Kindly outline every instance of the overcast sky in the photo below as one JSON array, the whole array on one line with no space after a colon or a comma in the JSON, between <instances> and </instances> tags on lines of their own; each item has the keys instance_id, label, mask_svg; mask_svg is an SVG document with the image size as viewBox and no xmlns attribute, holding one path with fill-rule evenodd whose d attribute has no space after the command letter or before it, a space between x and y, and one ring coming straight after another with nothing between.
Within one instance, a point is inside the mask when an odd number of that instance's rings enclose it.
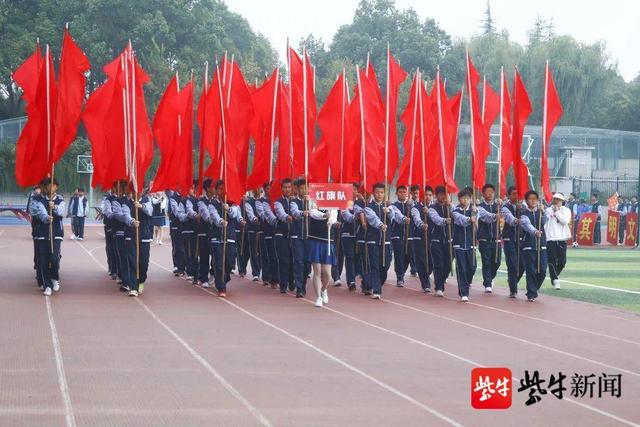
<instances>
[{"instance_id":1,"label":"overcast sky","mask_svg":"<svg viewBox=\"0 0 640 427\"><path fill-rule=\"evenodd\" d=\"M580 41L591 42L599 40L606 41L609 54L618 64L622 76L628 81L636 77L640 71L640 0L491 0L491 10L498 29L506 28L514 39L523 44L526 40L526 33L532 26L537 14L546 19L553 18L557 34L570 34ZM300 38L310 33L322 37L328 45L338 27L351 22L359 0L225 0L230 9L243 15L255 30L265 35L278 50L280 57L284 58L287 35L296 46ZM414 8L421 18L430 17L436 20L443 29L454 37L468 37L477 32L486 7L486 0L395 0L398 9Z\"/></svg>"}]
</instances>

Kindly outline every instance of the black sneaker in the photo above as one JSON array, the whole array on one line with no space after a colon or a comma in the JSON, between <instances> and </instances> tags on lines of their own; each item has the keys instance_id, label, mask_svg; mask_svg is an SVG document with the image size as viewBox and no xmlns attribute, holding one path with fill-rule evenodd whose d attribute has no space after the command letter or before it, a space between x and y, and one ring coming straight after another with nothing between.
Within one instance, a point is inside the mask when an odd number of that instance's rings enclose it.
<instances>
[{"instance_id":1,"label":"black sneaker","mask_svg":"<svg viewBox=\"0 0 640 427\"><path fill-rule=\"evenodd\" d=\"M348 286L349 291L353 292L354 291L356 290L356 284L354 283L350 283Z\"/></svg>"},{"instance_id":2,"label":"black sneaker","mask_svg":"<svg viewBox=\"0 0 640 427\"><path fill-rule=\"evenodd\" d=\"M284 289L280 289L280 293L282 294L286 294L287 293L287 289L285 287Z\"/></svg>"},{"instance_id":3,"label":"black sneaker","mask_svg":"<svg viewBox=\"0 0 640 427\"><path fill-rule=\"evenodd\" d=\"M121 285L119 289L120 289L121 292L129 292L130 290L130 288L126 285L122 284L124 285Z\"/></svg>"},{"instance_id":4,"label":"black sneaker","mask_svg":"<svg viewBox=\"0 0 640 427\"><path fill-rule=\"evenodd\" d=\"M510 292L509 298L514 298L514 300L517 296L517 293L513 292L511 294Z\"/></svg>"},{"instance_id":5,"label":"black sneaker","mask_svg":"<svg viewBox=\"0 0 640 427\"><path fill-rule=\"evenodd\" d=\"M300 290L297 290L296 293L296 298L302 298L304 297L304 293Z\"/></svg>"}]
</instances>

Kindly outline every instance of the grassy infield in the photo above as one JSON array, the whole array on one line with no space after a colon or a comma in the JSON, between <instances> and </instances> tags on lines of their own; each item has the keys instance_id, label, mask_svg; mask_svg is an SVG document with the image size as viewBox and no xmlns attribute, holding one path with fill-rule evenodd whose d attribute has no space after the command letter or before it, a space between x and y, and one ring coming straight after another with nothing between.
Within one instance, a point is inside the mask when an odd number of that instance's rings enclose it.
<instances>
[{"instance_id":1,"label":"grassy infield","mask_svg":"<svg viewBox=\"0 0 640 427\"><path fill-rule=\"evenodd\" d=\"M621 250L610 248L606 249L569 249L567 256L567 266L561 275L561 290L557 291L552 289L548 274L541 290L541 293L600 304L633 311L640 313L640 294L627 293L587 287L562 281L562 279L594 285L631 290L640 292L640 250ZM495 282L500 286L507 286L506 275L499 272ZM524 276L520 283L520 288L525 289L525 280ZM480 273L481 260L478 260L478 270L476 274ZM507 270L503 260L501 269Z\"/></svg>"}]
</instances>

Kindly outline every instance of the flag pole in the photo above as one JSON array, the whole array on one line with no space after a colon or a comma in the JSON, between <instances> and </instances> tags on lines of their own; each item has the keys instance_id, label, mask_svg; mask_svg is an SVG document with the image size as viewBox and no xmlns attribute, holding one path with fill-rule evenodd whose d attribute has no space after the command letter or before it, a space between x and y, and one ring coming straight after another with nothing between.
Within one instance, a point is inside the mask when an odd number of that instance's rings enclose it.
<instances>
[{"instance_id":1,"label":"flag pole","mask_svg":"<svg viewBox=\"0 0 640 427\"><path fill-rule=\"evenodd\" d=\"M420 74L419 68L417 68L416 73L414 79L414 84L416 88L414 97L415 96L413 116L411 131L411 136L409 166L408 183L410 187L413 182L413 170L414 156L415 140L416 118L418 107L418 96L420 85L422 84ZM409 251L408 250L408 237L405 241L405 252ZM424 191L424 185L423 184L423 188L419 191ZM424 178L422 183L424 184ZM408 229L407 232L408 235Z\"/></svg>"},{"instance_id":2,"label":"flag pole","mask_svg":"<svg viewBox=\"0 0 640 427\"><path fill-rule=\"evenodd\" d=\"M549 62L547 59L545 66L544 95L542 134L542 153L540 161L540 193L542 197L545 197L543 184L542 181L543 169L542 171L543 163L543 159L546 155L546 151L547 143L546 138L548 106L548 89L549 67ZM537 236L537 273L540 273L541 267L541 237ZM542 225L542 217L541 202L539 198L538 203L539 216L538 225L538 230L541 231Z\"/></svg>"},{"instance_id":3,"label":"flag pole","mask_svg":"<svg viewBox=\"0 0 640 427\"><path fill-rule=\"evenodd\" d=\"M222 130L222 156L223 158L221 171L223 176L225 190L222 209L223 213L223 249L221 271L222 269L222 281L225 282L227 274L226 269L227 234L227 211L225 208L227 204L226 185L227 187L227 172L226 151L227 147L226 140L226 129L224 109L224 101L222 95L220 72L218 64L216 64L216 72L218 75L218 88L220 99Z\"/></svg>"},{"instance_id":4,"label":"flag pole","mask_svg":"<svg viewBox=\"0 0 640 427\"><path fill-rule=\"evenodd\" d=\"M470 59L468 49L466 51L467 79L467 91L469 99L470 127L470 135L471 139L470 143L471 147L471 183L473 195L472 205L473 207L471 216L475 216L476 202L477 195L476 192L475 172L476 150L476 144L474 128L474 116L472 92L472 87L470 69ZM476 258L476 245L477 223L472 221L472 227L473 265L475 266L477 261Z\"/></svg>"},{"instance_id":5,"label":"flag pole","mask_svg":"<svg viewBox=\"0 0 640 427\"><path fill-rule=\"evenodd\" d=\"M291 55L291 50L289 42L289 38L287 36L287 58L289 78L289 89L288 93L289 109L288 126L289 124L289 153L290 157L289 161L290 165L290 176L293 177L293 172L294 168L293 161L293 156L291 152L293 145L293 115L292 94L293 84L292 80Z\"/></svg>"},{"instance_id":6,"label":"flag pole","mask_svg":"<svg viewBox=\"0 0 640 427\"><path fill-rule=\"evenodd\" d=\"M307 86L306 59L307 59L306 46L303 50L302 66L303 70L303 109L304 131L304 171L305 181L307 185L309 184L308 179L308 131L307 92ZM309 227L309 223L308 216L305 216L305 222L306 234L308 237ZM309 204L307 199L306 204L307 205L305 210L309 210Z\"/></svg>"},{"instance_id":7,"label":"flag pole","mask_svg":"<svg viewBox=\"0 0 640 427\"><path fill-rule=\"evenodd\" d=\"M348 94L348 87L346 81L346 71L343 66L343 75L342 92L341 115L341 132L340 155L340 163L339 178L339 182L343 183L344 165L344 157L345 123L345 117L346 103L346 97Z\"/></svg>"},{"instance_id":8,"label":"flag pole","mask_svg":"<svg viewBox=\"0 0 640 427\"><path fill-rule=\"evenodd\" d=\"M140 263L139 230L139 214L137 206L139 202L139 192L137 176L137 137L136 114L136 95L135 90L136 86L135 75L136 75L134 54L132 49L131 42L129 42L130 59L132 70L131 74L132 82L130 90L134 91L131 95L132 107L132 115L131 115L133 139L132 166L132 176L134 180L135 218L137 224L136 229L136 281L139 281Z\"/></svg>"},{"instance_id":9,"label":"flag pole","mask_svg":"<svg viewBox=\"0 0 640 427\"><path fill-rule=\"evenodd\" d=\"M389 202L388 185L388 162L389 140L389 127L390 113L389 108L390 86L390 66L389 62L390 58L390 50L389 43L387 43L387 72L385 112L385 138L384 161L384 177L385 199L385 206L386 208ZM383 269L386 265L386 237L387 233L386 226L383 235L383 247L381 252L382 258L382 263ZM387 213L384 214L384 225L387 226Z\"/></svg>"},{"instance_id":10,"label":"flag pole","mask_svg":"<svg viewBox=\"0 0 640 427\"><path fill-rule=\"evenodd\" d=\"M198 170L198 193L202 195L203 189L204 169L204 132L201 132L199 140L199 147ZM207 105L208 92L209 88L208 81L208 75L209 65L208 61L205 61L203 85L203 116L202 120L203 122L202 126L203 130L206 129Z\"/></svg>"},{"instance_id":11,"label":"flag pole","mask_svg":"<svg viewBox=\"0 0 640 427\"><path fill-rule=\"evenodd\" d=\"M276 86L274 90L273 105L271 125L270 138L269 153L270 157L269 164L269 182L271 183L273 180L273 147L275 136L276 111L277 105L278 91L280 86L279 75L279 70L280 69L276 68Z\"/></svg>"},{"instance_id":12,"label":"flag pole","mask_svg":"<svg viewBox=\"0 0 640 427\"><path fill-rule=\"evenodd\" d=\"M46 102L47 124L47 143L48 157L50 161L53 159L53 150L51 138L51 110L50 87L50 63L49 59L50 55L50 47L46 43L45 66L46 90ZM50 203L49 208L49 213L50 219L49 223L50 243L50 247L52 258L54 253L53 219L53 208ZM51 181L49 195L49 203L53 202L53 186L55 171L55 165L53 161L51 163Z\"/></svg>"},{"instance_id":13,"label":"flag pole","mask_svg":"<svg viewBox=\"0 0 640 427\"><path fill-rule=\"evenodd\" d=\"M414 108L414 127L415 125L415 112L419 107L420 115L420 127L421 149L422 182L422 190L425 194L425 208L426 206L426 174L425 151L424 124L424 115L422 97L422 92L423 84L419 70L418 72L416 90L416 98L417 108ZM428 230L424 230L425 242L425 271L428 271L429 248L428 245ZM427 224L427 218L425 213L425 219L424 223ZM414 136L412 136L412 145L413 141ZM413 132L415 136L415 131L413 131Z\"/></svg>"},{"instance_id":14,"label":"flag pole","mask_svg":"<svg viewBox=\"0 0 640 427\"><path fill-rule=\"evenodd\" d=\"M361 132L361 139L360 143L361 147L361 179L363 183L365 193L367 190L366 162L365 149L365 142L364 119L363 100L362 102L363 93L360 75L359 68L356 64L357 83L359 90L358 97L359 101ZM368 247L367 249L366 241L364 246L365 252L365 262L364 264L367 275L369 271ZM367 56L367 63L368 65L369 56Z\"/></svg>"},{"instance_id":15,"label":"flag pole","mask_svg":"<svg viewBox=\"0 0 640 427\"><path fill-rule=\"evenodd\" d=\"M499 255L501 235L501 218L502 196L501 192L502 158L502 149L503 111L504 107L503 102L504 71L502 66L500 72L500 127L498 153L498 169L497 173L498 193L498 205L496 223L496 245L494 257L494 261L497 265Z\"/></svg>"}]
</instances>

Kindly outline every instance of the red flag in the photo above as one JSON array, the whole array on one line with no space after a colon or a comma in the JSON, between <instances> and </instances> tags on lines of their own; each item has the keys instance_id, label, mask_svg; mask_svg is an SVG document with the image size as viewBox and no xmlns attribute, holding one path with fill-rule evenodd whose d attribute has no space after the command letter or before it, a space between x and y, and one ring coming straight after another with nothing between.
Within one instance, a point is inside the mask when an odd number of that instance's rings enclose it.
<instances>
[{"instance_id":1,"label":"red flag","mask_svg":"<svg viewBox=\"0 0 640 427\"><path fill-rule=\"evenodd\" d=\"M549 68L549 63L547 60L545 68L545 89L543 105L543 132L541 162L541 188L544 194L545 199L550 202L552 197L552 193L550 187L550 181L548 165L548 151L550 138L554 128L560 119L563 113L562 105L556 89L554 81Z\"/></svg>"},{"instance_id":2,"label":"red flag","mask_svg":"<svg viewBox=\"0 0 640 427\"><path fill-rule=\"evenodd\" d=\"M525 162L522 156L522 146L524 129L528 118L532 111L531 104L525 87L517 70L515 72L515 78L513 98L514 98L513 105L514 108L512 138L512 151L514 166L514 176L519 198L522 199L529 188L528 181L529 171Z\"/></svg>"},{"instance_id":3,"label":"red flag","mask_svg":"<svg viewBox=\"0 0 640 427\"><path fill-rule=\"evenodd\" d=\"M104 128L105 120L111 104L115 97L115 93L116 85L114 80L109 79L91 94L81 117L92 147L92 162L93 166L92 183L93 188L99 186L105 189L111 188L114 181L108 181L106 177L107 175L106 168L108 164L108 156L112 156L122 154L122 162L124 162L124 153L120 151L108 153L108 146Z\"/></svg>"},{"instance_id":4,"label":"red flag","mask_svg":"<svg viewBox=\"0 0 640 427\"><path fill-rule=\"evenodd\" d=\"M51 173L55 133L55 111L57 92L52 56L47 45L44 61L38 48L13 74L13 79L23 90L23 98L26 102L27 122L20 135L16 147L16 157L15 174L17 183L23 187L36 184Z\"/></svg>"},{"instance_id":5,"label":"red flag","mask_svg":"<svg viewBox=\"0 0 640 427\"><path fill-rule=\"evenodd\" d=\"M482 112L482 119L485 132L486 142L485 146L486 150L485 158L491 153L490 135L492 126L500 112L500 97L491 87L484 77L483 80L483 89Z\"/></svg>"},{"instance_id":6,"label":"red flag","mask_svg":"<svg viewBox=\"0 0 640 427\"><path fill-rule=\"evenodd\" d=\"M479 97L477 87L480 81L480 77L467 51L466 57L467 67L467 72L466 83L469 102L471 141L471 149L472 157L471 161L472 169L472 185L476 188L481 189L485 183L486 177L485 163L489 150L487 146L489 143L482 117L482 112L480 109Z\"/></svg>"},{"instance_id":7,"label":"red flag","mask_svg":"<svg viewBox=\"0 0 640 427\"><path fill-rule=\"evenodd\" d=\"M327 150L325 159L321 157L317 160L327 160L331 169L331 175L334 182L348 182L347 177L351 176L351 164L347 162L348 154L351 150L350 143L348 120L349 95L346 79L346 74L344 71L338 78L330 91L318 116L318 127L320 127L322 144L326 144ZM313 178L318 182L324 182L319 180Z\"/></svg>"},{"instance_id":8,"label":"red flag","mask_svg":"<svg viewBox=\"0 0 640 427\"><path fill-rule=\"evenodd\" d=\"M294 151L291 130L291 113L290 102L291 98L290 87L281 80L279 82L277 115L279 122L278 145L277 158L273 175L273 179L280 180L293 176L294 166ZM280 192L279 185L274 185L271 195L271 199L275 200L275 192Z\"/></svg>"},{"instance_id":9,"label":"red flag","mask_svg":"<svg viewBox=\"0 0 640 427\"><path fill-rule=\"evenodd\" d=\"M84 53L74 42L66 28L63 37L58 83L58 94L55 121L56 134L52 161L57 162L75 138L85 95L85 86L86 82L85 73L90 69L90 64Z\"/></svg>"},{"instance_id":10,"label":"red flag","mask_svg":"<svg viewBox=\"0 0 640 427\"><path fill-rule=\"evenodd\" d=\"M458 133L460 124L462 109L462 100L464 87L453 96L447 100L450 111L451 111L453 135L449 140L449 143L446 150L448 166L452 177L455 177L457 156L455 154L457 151Z\"/></svg>"},{"instance_id":11,"label":"red flag","mask_svg":"<svg viewBox=\"0 0 640 427\"><path fill-rule=\"evenodd\" d=\"M419 91L422 84L419 70L417 70L414 76L413 82L409 92L409 98L406 106L400 117L406 130L404 135L403 142L404 155L400 169L397 185L406 185L423 184L416 178L414 174L418 169L420 148L419 144L421 135L419 132L420 127L418 122L419 100Z\"/></svg>"},{"instance_id":12,"label":"red flag","mask_svg":"<svg viewBox=\"0 0 640 427\"><path fill-rule=\"evenodd\" d=\"M397 114L397 106L399 86L403 83L407 76L407 72L399 65L391 54L388 46L387 51L387 77L385 123L385 158L384 163L385 171L384 175L386 181L389 185L393 180L399 162L396 120Z\"/></svg>"},{"instance_id":13,"label":"red flag","mask_svg":"<svg viewBox=\"0 0 640 427\"><path fill-rule=\"evenodd\" d=\"M513 162L512 141L512 116L511 99L507 80L503 69L501 69L500 119L500 133L499 156L499 197L506 196L506 192L507 174Z\"/></svg>"},{"instance_id":14,"label":"red flag","mask_svg":"<svg viewBox=\"0 0 640 427\"><path fill-rule=\"evenodd\" d=\"M317 113L315 94L313 89L314 73L308 56L305 51L301 59L295 51L290 48L290 107L294 166L293 171L293 176L308 175L308 170L310 154L315 144L315 125Z\"/></svg>"},{"instance_id":15,"label":"red flag","mask_svg":"<svg viewBox=\"0 0 640 427\"><path fill-rule=\"evenodd\" d=\"M436 75L436 79L434 91L436 100L433 107L438 128L437 133L437 143L439 148L440 166L443 176L443 180L437 184L444 184L449 192L457 192L458 190L453 175L453 169L455 166L455 147L457 142L455 136L457 132L455 128L457 123L450 110L443 84L440 78L440 71L438 70Z\"/></svg>"}]
</instances>

